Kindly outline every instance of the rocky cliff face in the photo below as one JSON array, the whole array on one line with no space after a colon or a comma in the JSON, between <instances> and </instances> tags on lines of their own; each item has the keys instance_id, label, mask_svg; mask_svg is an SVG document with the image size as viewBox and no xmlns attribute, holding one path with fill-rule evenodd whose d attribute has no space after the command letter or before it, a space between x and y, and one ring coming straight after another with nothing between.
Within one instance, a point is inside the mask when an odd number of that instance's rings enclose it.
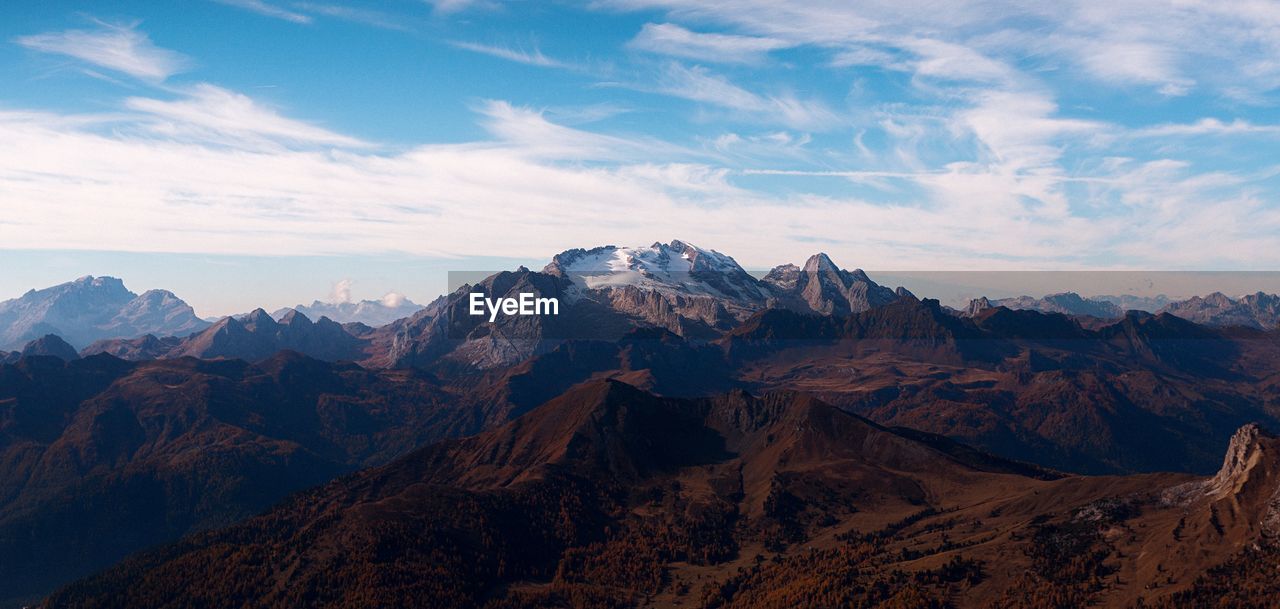
<instances>
[{"instance_id":1,"label":"rocky cliff face","mask_svg":"<svg viewBox=\"0 0 1280 609\"><path fill-rule=\"evenodd\" d=\"M864 311L893 302L900 296L893 290L876 284L861 270L848 271L841 269L823 252L809 258L803 267L788 265L776 267L762 280L782 306L823 315L843 316Z\"/></svg>"},{"instance_id":2,"label":"rocky cliff face","mask_svg":"<svg viewBox=\"0 0 1280 609\"><path fill-rule=\"evenodd\" d=\"M1181 489L1175 493L1184 503L1198 500L1211 502L1230 512L1252 514L1257 527L1269 534L1280 534L1280 439L1255 424L1249 424L1237 431L1230 440L1222 467L1211 479Z\"/></svg>"},{"instance_id":3,"label":"rocky cliff face","mask_svg":"<svg viewBox=\"0 0 1280 609\"><path fill-rule=\"evenodd\" d=\"M1220 498L1235 494L1241 491L1244 485L1257 478L1254 474L1259 467L1267 467L1273 463L1280 463L1280 454L1275 454L1276 437L1262 430L1257 424L1250 424L1242 427L1232 436L1225 454L1222 468L1210 479L1205 484L1204 494Z\"/></svg>"},{"instance_id":4,"label":"rocky cliff face","mask_svg":"<svg viewBox=\"0 0 1280 609\"><path fill-rule=\"evenodd\" d=\"M986 296L971 300L967 306L958 314L963 317L974 317L983 311L996 307Z\"/></svg>"}]
</instances>

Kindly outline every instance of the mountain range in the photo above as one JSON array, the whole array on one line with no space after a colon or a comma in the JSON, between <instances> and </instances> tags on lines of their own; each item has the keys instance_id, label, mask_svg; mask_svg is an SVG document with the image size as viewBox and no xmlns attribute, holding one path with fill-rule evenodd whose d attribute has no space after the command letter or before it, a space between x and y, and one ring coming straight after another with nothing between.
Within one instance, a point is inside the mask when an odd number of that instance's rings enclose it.
<instances>
[{"instance_id":1,"label":"mountain range","mask_svg":"<svg viewBox=\"0 0 1280 609\"><path fill-rule=\"evenodd\" d=\"M862 270L842 270L825 253L812 255L803 266L784 264L757 278L743 269L731 257L679 241L636 248L610 246L563 251L538 273L522 268L510 274L499 273L475 286L464 286L424 307L400 297L333 304L320 302L275 311L269 317L288 326L295 314L317 326L323 335L307 344L299 328L286 338L264 323L264 335L245 340L244 347L207 348L211 338L191 336L212 326L225 327L225 320L200 321L188 305L167 291L153 290L137 297L117 279L87 277L0 303L0 349L19 351L25 343L48 334L56 334L86 355L105 351L131 360L176 356L262 358L280 349L293 349L326 359L350 359L377 366L417 365L424 346L430 359L455 350L457 359L488 366L510 365L547 346L549 340L572 337L615 338L630 328L640 326L662 327L688 338L715 339L760 310L781 309L840 317L890 303L910 291L879 286ZM496 345L492 337L457 347L444 344L464 338L444 317L466 324L466 296L474 289L505 288L488 296L507 296L527 287L519 278L529 275L537 293L554 296L575 307L573 323L544 335L530 327L506 335L510 340ZM1143 304L1166 303L1155 313L1170 313L1201 324L1272 329L1280 326L1280 296L1259 293L1232 299L1220 293L1175 302L1161 296ZM992 306L1053 313L1105 321L1122 319L1126 309L1116 302L1135 304L1134 298L1102 297L1085 298L1069 291L1037 298L976 299L956 315L971 316ZM337 339L326 319L340 323L354 339ZM259 315L257 311L234 318L243 323ZM495 277L513 278L493 284Z\"/></svg>"},{"instance_id":2,"label":"mountain range","mask_svg":"<svg viewBox=\"0 0 1280 609\"><path fill-rule=\"evenodd\" d=\"M953 313L931 300L879 286L863 272L842 270L824 254L813 255L803 266L785 265L756 280L729 257L677 241L643 248L606 247L560 253L540 272L523 268L499 273L440 298L414 315L379 328L311 319L293 310L278 322L261 310L227 320L184 338L143 338L97 342L80 355L105 352L130 361L185 357L262 360L285 348L327 361L354 361L367 368L419 368L447 378L496 375L535 360L589 352L580 343L618 344L635 331L659 330L674 335L663 349L688 351L697 365L683 370L644 367L642 372L591 364L592 374L617 374L644 387L676 386L684 396L735 387L813 392L836 405L884 423L919 428L961 440L997 454L1076 472L1103 473L1180 469L1202 473L1213 467L1223 435L1249 421L1280 422L1273 392L1277 382L1268 365L1276 355L1271 335L1185 322L1172 314L1130 313L1116 319L1019 310L987 305ZM472 290L494 298L528 292L560 298L565 310L557 317L510 317L491 324L466 312ZM1086 300L1067 293L1045 300L1061 307ZM575 375L586 364L574 363L565 374Z\"/></svg>"},{"instance_id":3,"label":"mountain range","mask_svg":"<svg viewBox=\"0 0 1280 609\"><path fill-rule=\"evenodd\" d=\"M477 284L464 286L432 303L413 317L390 324L369 335L372 348L367 364L388 366L419 365L440 359L481 367L507 366L554 346L557 341L570 338L612 340L637 327L659 327L689 339L717 339L760 311L779 308L820 315L839 315L862 311L893 301L907 291L896 291L877 285L861 271L842 271L824 254L813 255L802 268L783 264L760 280L745 271L729 256L677 241L640 248L603 247L560 253L540 272L522 268L492 276ZM490 298L513 297L522 292L558 298L564 310L555 318L508 318L490 326L466 314L467 299L474 290Z\"/></svg>"},{"instance_id":4,"label":"mountain range","mask_svg":"<svg viewBox=\"0 0 1280 609\"><path fill-rule=\"evenodd\" d=\"M1271 329L1280 328L1280 296L1259 292L1233 299L1219 292L1203 297L1193 297L1187 300L1168 304L1162 311L1199 323L1214 325L1227 325Z\"/></svg>"},{"instance_id":5,"label":"mountain range","mask_svg":"<svg viewBox=\"0 0 1280 609\"><path fill-rule=\"evenodd\" d=\"M1094 315L1071 308L1095 305L1072 293L950 310L937 301L878 285L863 271L842 269L822 253L755 278L726 255L678 242L564 251L542 269L499 272L379 328L286 310L277 318L260 309L184 334L101 339L79 351L55 334L38 335L0 359L0 607L44 601L50 607L178 607L236 597L244 606L410 606L424 597L443 607L743 607L859 605L1023 607L1178 603L1225 594L1255 600L1257 570L1280 566L1280 553L1266 542L1277 524L1277 441L1262 429L1280 429L1280 335L1263 324L1190 321L1172 312ZM481 319L466 312L473 291L491 298L529 292L561 299L561 315ZM1267 310L1264 294L1250 300L1202 298L1212 311Z\"/></svg>"},{"instance_id":6,"label":"mountain range","mask_svg":"<svg viewBox=\"0 0 1280 609\"><path fill-rule=\"evenodd\" d=\"M971 316L982 310L994 307L1003 307L1019 310L1031 310L1047 313L1058 313L1076 316L1086 316L1104 319L1119 319L1126 311L1110 301L1084 298L1072 292L1047 295L1041 298L1035 298L1028 296L991 300L984 297L971 302L964 313Z\"/></svg>"},{"instance_id":7,"label":"mountain range","mask_svg":"<svg viewBox=\"0 0 1280 609\"><path fill-rule=\"evenodd\" d=\"M195 599L245 599L250 607L427 606L440 608L689 606L694 607L827 607L832 606L975 607L1115 606L1204 595L1202 579L1211 567L1254 558L1280 524L1280 440L1248 425L1233 435L1222 468L1208 479L1169 474L1114 478L1073 477L977 454L937 437L883 427L803 395L734 393L698 400L660 398L616 381L596 381L577 386L518 419L473 437L434 444L387 464L295 496L260 516L141 555L52 595L44 607L186 607Z\"/></svg>"},{"instance_id":8,"label":"mountain range","mask_svg":"<svg viewBox=\"0 0 1280 609\"><path fill-rule=\"evenodd\" d=\"M270 315L279 321L291 312L296 312L315 320L325 317L339 323L358 323L373 327L378 327L409 316L420 310L424 307L398 294L391 293L379 300L363 300L356 302L324 302L316 300L310 305L298 305L291 308L278 309Z\"/></svg>"},{"instance_id":9,"label":"mountain range","mask_svg":"<svg viewBox=\"0 0 1280 609\"><path fill-rule=\"evenodd\" d=\"M172 293L164 290L151 290L139 295L129 291L118 278L85 276L74 281L39 290L32 290L17 298L0 302L0 350L19 349L27 342L53 333L74 346L81 347L104 338L130 338L147 334L164 336L183 335L205 328L209 323L197 317L191 307Z\"/></svg>"},{"instance_id":10,"label":"mountain range","mask_svg":"<svg viewBox=\"0 0 1280 609\"><path fill-rule=\"evenodd\" d=\"M1151 298L1103 296L1085 298L1073 292L1065 292L1037 298L1025 296L992 300L984 297L972 300L966 308L958 313L971 316L977 312L989 308L1002 306L1010 309L1031 310L1107 320L1121 318L1127 310L1138 310L1156 313L1169 313L1196 323L1218 326L1234 326L1264 329L1280 328L1280 295L1259 292L1232 299L1218 291L1204 297L1198 296L1176 301L1163 296Z\"/></svg>"},{"instance_id":11,"label":"mountain range","mask_svg":"<svg viewBox=\"0 0 1280 609\"><path fill-rule=\"evenodd\" d=\"M204 359L231 358L255 361L265 359L282 350L292 350L330 361L362 359L361 340L356 334L360 329L349 330L324 316L314 322L301 313L291 310L278 321L261 309L257 309L241 317L225 317L201 331L182 338L173 337L159 338L149 334L135 339L111 339L96 342L82 350L83 356L104 353L132 361L194 357Z\"/></svg>"}]
</instances>

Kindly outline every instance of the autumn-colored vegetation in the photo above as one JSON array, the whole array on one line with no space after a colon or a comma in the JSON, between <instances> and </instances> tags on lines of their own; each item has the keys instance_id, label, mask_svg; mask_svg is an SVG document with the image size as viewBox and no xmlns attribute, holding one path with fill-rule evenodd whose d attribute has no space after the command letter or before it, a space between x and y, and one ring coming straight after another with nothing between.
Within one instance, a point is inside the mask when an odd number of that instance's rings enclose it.
<instances>
[{"instance_id":1,"label":"autumn-colored vegetation","mask_svg":"<svg viewBox=\"0 0 1280 609\"><path fill-rule=\"evenodd\" d=\"M1121 606L1142 592L1162 607L1205 606L1215 595L1230 607L1244 607L1274 591L1280 554L1269 548L1239 555L1182 592L1120 586L1117 566L1136 559L1118 546L1143 534L1165 548L1197 538L1194 556L1230 558L1228 537L1250 534L1253 514L1230 518L1212 502L1168 503L1158 493L1188 476L1104 479L1031 477L1002 461L945 451L801 396L780 394L757 398L741 392L712 400L661 399L614 381L583 385L520 419L478 436L434 445L393 462L295 496L264 515L142 555L51 595L46 607L85 609L211 609L232 606L250 609L421 607L436 609L605 609L675 605L705 609L892 608L1064 609L1094 605ZM1263 493L1275 492L1274 469L1244 470ZM1277 438L1245 435L1259 444L1235 448L1276 454Z\"/></svg>"}]
</instances>

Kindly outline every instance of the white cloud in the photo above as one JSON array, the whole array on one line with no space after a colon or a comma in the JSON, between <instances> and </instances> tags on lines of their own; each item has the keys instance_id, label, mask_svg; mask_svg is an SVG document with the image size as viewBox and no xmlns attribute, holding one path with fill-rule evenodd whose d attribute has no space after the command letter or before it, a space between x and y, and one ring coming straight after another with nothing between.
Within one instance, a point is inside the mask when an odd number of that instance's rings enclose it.
<instances>
[{"instance_id":1,"label":"white cloud","mask_svg":"<svg viewBox=\"0 0 1280 609\"><path fill-rule=\"evenodd\" d=\"M448 44L458 48L532 66L559 68L575 68L571 64L547 57L537 47L530 50L480 44L466 41L453 41Z\"/></svg>"},{"instance_id":2,"label":"white cloud","mask_svg":"<svg viewBox=\"0 0 1280 609\"><path fill-rule=\"evenodd\" d=\"M667 0L670 20L727 26L732 34L703 34L666 23L631 43L668 55L723 61L746 54L758 63L776 46L818 45L837 67L875 65L910 74L908 103L859 104L852 94L841 112L772 83L768 92L752 90L706 67L663 62L654 81L640 89L698 102L701 117L746 122L693 150L663 140L569 127L554 112L495 100L475 104L486 139L462 144L421 146L398 152L281 113L241 94L206 84L182 90L173 99L129 98L124 116L96 117L27 112L0 113L0 241L11 247L270 254L408 252L421 255L543 257L565 248L603 243L641 243L683 235L756 266L804 258L817 241L843 261L882 268L1135 266L1264 265L1280 245L1280 214L1254 197L1252 185L1275 176L1197 173L1194 164L1161 151L1144 162L1123 158L1124 146L1198 135L1270 134L1276 128L1242 120L1163 124L1128 132L1060 104L1052 86L1036 70L1070 70L1098 85L1176 94L1232 82L1231 73L1252 70L1261 84L1280 73L1259 59L1206 75L1158 30L1163 23L1183 32L1216 8L1191 3L1174 18L1154 4L1156 24L1117 28L1113 7L1013 6L1008 17L1049 24L1035 37L1009 35L998 18L1003 3L980 1L896 5L738 1L714 4ZM785 180L818 175L857 183L855 192L892 191L892 196L789 194ZM539 52L459 42L458 47L532 65L573 67ZM806 134L853 128L859 134L844 152ZM1204 56L1229 57L1238 42L1209 43ZM771 188L754 190L745 175L771 175ZM1108 65L1108 49L1128 53ZM1099 141L1108 145L1106 158L1096 158ZM742 161L766 165L743 171ZM1213 248L1210 242L1246 245Z\"/></svg>"},{"instance_id":3,"label":"white cloud","mask_svg":"<svg viewBox=\"0 0 1280 609\"><path fill-rule=\"evenodd\" d=\"M763 62L768 52L792 46L788 43L774 38L745 36L726 34L693 32L678 25L647 23L627 45L632 48L654 53L710 62L756 64Z\"/></svg>"},{"instance_id":4,"label":"white cloud","mask_svg":"<svg viewBox=\"0 0 1280 609\"><path fill-rule=\"evenodd\" d=\"M1096 39L1077 37L1067 37L1059 43L1067 47L1063 52L1076 55L1085 70L1094 77L1112 84L1121 86L1146 85L1154 86L1162 95L1179 96L1187 94L1196 82L1182 75L1182 71L1177 67L1177 51L1159 44L1130 40Z\"/></svg>"},{"instance_id":5,"label":"white cloud","mask_svg":"<svg viewBox=\"0 0 1280 609\"><path fill-rule=\"evenodd\" d=\"M928 0L903 0L893 3L816 0L805 2L776 2L772 0L596 0L595 6L638 11L664 10L671 21L684 20L730 28L732 34L777 39L793 45L817 45L834 50L836 65L879 65L900 68L898 51L909 50L912 41L928 40L967 47L1003 63L1067 71L1113 88L1145 88L1166 95L1182 95L1202 85L1238 99L1280 87L1280 6L1264 0L1232 3L1207 0L1128 0L1122 3L1084 0L1038 3L1015 0L958 0L941 4ZM966 70L971 67L958 63L951 65Z\"/></svg>"},{"instance_id":6,"label":"white cloud","mask_svg":"<svg viewBox=\"0 0 1280 609\"><path fill-rule=\"evenodd\" d=\"M438 14L446 15L462 11L477 6L488 6L492 3L488 0L425 0L427 4L432 5Z\"/></svg>"},{"instance_id":7,"label":"white cloud","mask_svg":"<svg viewBox=\"0 0 1280 609\"><path fill-rule=\"evenodd\" d=\"M807 161L813 160L816 156L807 148L814 138L808 133L792 133L785 130L754 134L724 133L708 142L712 148L720 153L750 161L776 159L797 159Z\"/></svg>"},{"instance_id":8,"label":"white cloud","mask_svg":"<svg viewBox=\"0 0 1280 609\"><path fill-rule=\"evenodd\" d=\"M475 109L482 116L481 125L505 148L527 157L563 161L598 161L647 160L655 158L676 159L692 156L692 151L649 137L620 137L600 134L567 127L548 120L543 112L497 100L487 100ZM479 147L492 146L494 143L478 143L471 146Z\"/></svg>"},{"instance_id":9,"label":"white cloud","mask_svg":"<svg viewBox=\"0 0 1280 609\"><path fill-rule=\"evenodd\" d=\"M243 9L265 16L301 24L307 24L312 22L312 17L303 13L291 10L269 3L264 0L212 0L219 3Z\"/></svg>"},{"instance_id":10,"label":"white cloud","mask_svg":"<svg viewBox=\"0 0 1280 609\"><path fill-rule=\"evenodd\" d=\"M732 110L759 121L780 124L798 129L815 130L829 130L842 124L841 119L820 100L802 100L790 95L764 96L751 92L700 66L687 66L677 63L669 63L663 73L656 89L661 93Z\"/></svg>"},{"instance_id":11,"label":"white cloud","mask_svg":"<svg viewBox=\"0 0 1280 609\"><path fill-rule=\"evenodd\" d=\"M380 300L384 307L395 308L402 306L407 301L407 297L403 294L393 291L391 291L384 295Z\"/></svg>"},{"instance_id":12,"label":"white cloud","mask_svg":"<svg viewBox=\"0 0 1280 609\"><path fill-rule=\"evenodd\" d=\"M358 139L343 135L300 121L286 117L244 95L209 84L198 84L187 91L185 96L174 100L162 100L144 97L129 98L124 102L127 108L147 115L144 122L145 128L161 136L209 142L233 143L239 145L261 145L278 143L349 147L363 147L369 145Z\"/></svg>"},{"instance_id":13,"label":"white cloud","mask_svg":"<svg viewBox=\"0 0 1280 609\"><path fill-rule=\"evenodd\" d=\"M1206 3L1116 3L1072 2L1041 5L1001 1L862 3L827 1L782 3L759 0L603 0L614 8L665 10L668 19L727 29L729 34L824 47L832 53L832 68L872 66L908 73L920 101L887 103L850 120L861 129L851 152L864 151L852 169L840 169L840 155L825 154L826 168L753 171L777 176L840 177L887 192L901 205L866 209L860 227L873 219L915 235L917 247L943 249L950 257L983 256L988 248L1000 249L1009 261L1036 259L1053 264L1097 264L1118 243L1127 243L1139 264L1165 264L1156 248L1138 248L1141 218L1133 210L1135 200L1155 201L1170 192L1148 182L1178 185L1172 208L1210 208L1223 215L1241 204L1227 177L1198 175L1188 164L1168 158L1168 173L1159 177L1126 166L1080 165L1078 159L1097 155L1096 147L1126 137L1158 138L1199 133L1264 133L1266 128L1253 124L1202 122L1192 125L1164 125L1132 133L1104 121L1063 115L1054 87L1064 83L1181 95L1202 87L1227 84L1253 91L1270 81L1249 82L1244 73L1280 75L1280 61L1274 67L1251 59L1258 45L1274 46L1262 56L1278 57L1280 49L1264 31L1276 25L1255 26ZM692 99L761 113L764 99L707 72L686 69L669 89ZM1271 239L1239 222L1222 229L1250 243ZM1261 226L1276 227L1276 216L1244 205L1239 212ZM1170 214L1171 232L1187 238L1196 231ZM867 147L866 127L880 135L875 152ZM972 232L972 240L956 239L959 225ZM725 146L742 145L738 136L722 141ZM1243 59L1238 66L1222 61L1228 56ZM1087 151L1066 161L1071 149ZM1257 263L1258 256L1231 255Z\"/></svg>"},{"instance_id":14,"label":"white cloud","mask_svg":"<svg viewBox=\"0 0 1280 609\"><path fill-rule=\"evenodd\" d=\"M1216 118L1204 118L1192 123L1185 124L1171 123L1161 124L1133 131L1130 135L1137 137L1155 137L1217 135L1280 135L1280 125L1261 125L1237 118L1228 123Z\"/></svg>"},{"instance_id":15,"label":"white cloud","mask_svg":"<svg viewBox=\"0 0 1280 609\"><path fill-rule=\"evenodd\" d=\"M217 3L242 9L264 16L303 25L313 23L316 17L331 18L370 26L386 30L403 31L411 31L409 24L403 16L392 15L378 10L356 7L338 3L301 0L294 0L286 2L272 2L268 0L210 0Z\"/></svg>"},{"instance_id":16,"label":"white cloud","mask_svg":"<svg viewBox=\"0 0 1280 609\"><path fill-rule=\"evenodd\" d=\"M1061 140L1067 136L1085 136L1104 129L1105 125L1092 121L1056 117L1058 109L1055 103L1044 94L1018 90L990 90L975 94L975 106L958 113L954 119L955 127L965 132L972 133L991 156L991 160L1015 170L1055 168L1062 153Z\"/></svg>"},{"instance_id":17,"label":"white cloud","mask_svg":"<svg viewBox=\"0 0 1280 609\"><path fill-rule=\"evenodd\" d=\"M1187 165L1172 162L1142 165L1120 159L1095 169L1096 200L1115 200L1090 214L1077 214L1065 203L1060 184L1078 177L1026 163L1044 152L1013 154L1025 164L1013 165L998 160L953 165L938 171L875 176L918 184L924 191L889 204L845 196L777 195L743 188L728 169L703 162L654 162L611 152L620 139L550 124L539 112L493 101L481 108L493 140L468 144L422 146L395 154L354 148L322 151L291 145L263 147L217 137L205 142L189 134L169 139L149 130L150 116L114 117L109 129L91 119L53 114L0 112L0 196L5 212L0 241L14 248L257 254L261 255L360 254L395 251L434 256L480 255L545 258L564 248L609 243L646 243L658 238L694 235L698 244L731 252L745 265L758 267L803 258L820 246L853 265L898 269L1080 267L1123 252L1114 264L1164 266L1212 259L1264 265L1266 254L1280 248L1280 217L1238 194L1240 176L1196 175ZM1034 100L992 100L988 111L1016 110L1022 118L1006 128L976 126L996 158L1028 145L1015 132L1020 125L1034 132L1071 133L1089 126L1042 122L1054 109ZM1243 243L1250 247L1211 251L1194 223L1212 219L1216 242ZM120 120L142 121L131 127Z\"/></svg>"},{"instance_id":18,"label":"white cloud","mask_svg":"<svg viewBox=\"0 0 1280 609\"><path fill-rule=\"evenodd\" d=\"M421 0L426 4L431 6L435 15L442 17L449 17L465 11L484 10L499 10L503 4L503 0Z\"/></svg>"},{"instance_id":19,"label":"white cloud","mask_svg":"<svg viewBox=\"0 0 1280 609\"><path fill-rule=\"evenodd\" d=\"M295 2L291 5L299 10L318 15L371 26L388 30L407 31L411 29L402 18L374 10L364 9L337 4L310 2Z\"/></svg>"},{"instance_id":20,"label":"white cloud","mask_svg":"<svg viewBox=\"0 0 1280 609\"><path fill-rule=\"evenodd\" d=\"M188 68L192 62L182 54L155 46L147 35L136 30L136 25L118 25L99 22L100 28L93 30L71 30L17 37L15 43L36 51L68 56L95 65L145 80L162 81Z\"/></svg>"},{"instance_id":21,"label":"white cloud","mask_svg":"<svg viewBox=\"0 0 1280 609\"><path fill-rule=\"evenodd\" d=\"M535 160L512 144L423 146L397 155L226 147L183 140L163 141L80 127L55 115L0 114L0 200L5 201L6 222L0 225L0 238L8 247L276 254L339 253L401 251L427 255L511 255L558 251L585 227L600 229L599 234L634 239L652 232L673 234L686 225L679 218L695 196L700 204L716 199L716 181L686 169L560 167ZM618 219L633 213L654 216L654 224L623 229ZM723 196L741 194L723 187Z\"/></svg>"},{"instance_id":22,"label":"white cloud","mask_svg":"<svg viewBox=\"0 0 1280 609\"><path fill-rule=\"evenodd\" d=\"M353 302L352 297L352 288L354 284L353 280L349 278L344 278L334 283L330 292L329 298L329 302L335 304L341 304Z\"/></svg>"},{"instance_id":23,"label":"white cloud","mask_svg":"<svg viewBox=\"0 0 1280 609\"><path fill-rule=\"evenodd\" d=\"M900 71L910 70L909 64L901 59L898 55L875 47L859 45L852 45L838 50L829 64L833 67L844 67L877 66Z\"/></svg>"},{"instance_id":24,"label":"white cloud","mask_svg":"<svg viewBox=\"0 0 1280 609\"><path fill-rule=\"evenodd\" d=\"M1015 81L1018 77L1015 71L1003 62L990 58L974 49L963 45L925 38L910 38L901 40L898 44L904 49L916 55L917 59L909 64L911 69L920 76L950 81L974 81L992 83L1009 83Z\"/></svg>"}]
</instances>

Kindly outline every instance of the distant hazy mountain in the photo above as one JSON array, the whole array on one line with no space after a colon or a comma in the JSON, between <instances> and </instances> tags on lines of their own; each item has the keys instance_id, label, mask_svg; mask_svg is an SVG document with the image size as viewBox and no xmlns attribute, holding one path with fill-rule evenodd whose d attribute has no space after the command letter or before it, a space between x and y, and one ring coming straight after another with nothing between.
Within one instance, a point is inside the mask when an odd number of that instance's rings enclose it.
<instances>
[{"instance_id":1,"label":"distant hazy mountain","mask_svg":"<svg viewBox=\"0 0 1280 609\"><path fill-rule=\"evenodd\" d=\"M162 290L152 290L140 295L130 292L118 278L86 276L71 282L39 290L32 290L18 298L0 302L0 349L17 350L30 341L53 333L73 346L82 347L98 340L113 338L130 338L146 334L169 335L184 335L209 327L208 323L198 318L190 306L170 292Z\"/></svg>"},{"instance_id":2,"label":"distant hazy mountain","mask_svg":"<svg viewBox=\"0 0 1280 609\"><path fill-rule=\"evenodd\" d=\"M1003 306L1010 309L1021 310L1033 310L1045 313L1060 313L1068 315L1082 315L1108 319L1117 319L1122 318L1125 310L1114 303L1099 299L1085 298L1073 292L1065 292L1037 298L1026 296L989 301L991 306Z\"/></svg>"},{"instance_id":3,"label":"distant hazy mountain","mask_svg":"<svg viewBox=\"0 0 1280 609\"><path fill-rule=\"evenodd\" d=\"M1220 326L1242 326L1269 329L1280 327L1280 295L1270 294L1260 292L1233 299L1219 292L1203 297L1196 296L1186 300L1167 304L1162 311L1197 323Z\"/></svg>"},{"instance_id":4,"label":"distant hazy mountain","mask_svg":"<svg viewBox=\"0 0 1280 609\"><path fill-rule=\"evenodd\" d=\"M132 339L115 339L95 342L81 352L86 356L105 353L131 361L175 358L189 356L204 359L241 359L252 362L263 360L282 350L291 350L313 357L330 361L363 359L365 341L347 332L342 325L323 317L314 323L303 314L291 310L277 322L261 308L243 316L223 318L203 331L181 338L148 335Z\"/></svg>"},{"instance_id":5,"label":"distant hazy mountain","mask_svg":"<svg viewBox=\"0 0 1280 609\"><path fill-rule=\"evenodd\" d=\"M270 315L277 320L283 319L290 311L296 311L315 321L325 316L338 323L360 323L373 327L383 326L396 320L411 316L425 307L397 294L389 294L380 300L364 300L357 302L344 302L332 303L316 300L310 305L300 305L290 308L283 308L275 311Z\"/></svg>"},{"instance_id":6,"label":"distant hazy mountain","mask_svg":"<svg viewBox=\"0 0 1280 609\"><path fill-rule=\"evenodd\" d=\"M1092 300L1111 302L1125 311L1134 310L1144 311L1153 313L1158 312L1174 300L1163 294L1155 296L1113 295L1099 295L1091 297Z\"/></svg>"},{"instance_id":7,"label":"distant hazy mountain","mask_svg":"<svg viewBox=\"0 0 1280 609\"><path fill-rule=\"evenodd\" d=\"M1185 300L1175 301L1164 295L1151 297L1106 295L1084 298L1074 293L1068 292L1036 298L1024 296L994 300L984 298L974 299L961 314L971 317L986 308L1001 306L1011 309L1094 317L1105 319L1120 319L1128 309L1155 313L1168 313L1193 322L1215 326L1240 326L1267 329L1280 328L1280 296L1261 292L1233 298L1217 292L1204 296L1195 296Z\"/></svg>"}]
</instances>

